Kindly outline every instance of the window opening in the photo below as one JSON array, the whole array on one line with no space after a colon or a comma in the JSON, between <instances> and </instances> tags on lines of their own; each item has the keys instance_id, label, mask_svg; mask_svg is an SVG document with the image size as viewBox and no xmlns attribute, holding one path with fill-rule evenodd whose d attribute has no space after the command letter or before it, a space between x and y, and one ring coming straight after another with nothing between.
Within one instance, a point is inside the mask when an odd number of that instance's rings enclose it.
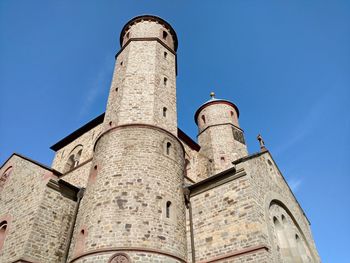
<instances>
[{"instance_id":1,"label":"window opening","mask_svg":"<svg viewBox=\"0 0 350 263\"><path fill-rule=\"evenodd\" d=\"M165 31L163 31L163 39L166 40L168 35L169 34Z\"/></svg>"},{"instance_id":2,"label":"window opening","mask_svg":"<svg viewBox=\"0 0 350 263\"><path fill-rule=\"evenodd\" d=\"M204 115L202 115L201 118L204 124L206 123L206 119Z\"/></svg>"},{"instance_id":3,"label":"window opening","mask_svg":"<svg viewBox=\"0 0 350 263\"><path fill-rule=\"evenodd\" d=\"M170 218L170 212L171 202L169 201L167 201L166 206L166 218Z\"/></svg>"},{"instance_id":4,"label":"window opening","mask_svg":"<svg viewBox=\"0 0 350 263\"><path fill-rule=\"evenodd\" d=\"M166 146L166 152L168 156L170 153L171 144L169 141Z\"/></svg>"},{"instance_id":5,"label":"window opening","mask_svg":"<svg viewBox=\"0 0 350 263\"><path fill-rule=\"evenodd\" d=\"M0 250L2 249L6 236L6 230L8 225L7 221L2 221L0 224Z\"/></svg>"},{"instance_id":6,"label":"window opening","mask_svg":"<svg viewBox=\"0 0 350 263\"><path fill-rule=\"evenodd\" d=\"M163 117L166 117L167 112L167 108L165 107L163 107Z\"/></svg>"}]
</instances>

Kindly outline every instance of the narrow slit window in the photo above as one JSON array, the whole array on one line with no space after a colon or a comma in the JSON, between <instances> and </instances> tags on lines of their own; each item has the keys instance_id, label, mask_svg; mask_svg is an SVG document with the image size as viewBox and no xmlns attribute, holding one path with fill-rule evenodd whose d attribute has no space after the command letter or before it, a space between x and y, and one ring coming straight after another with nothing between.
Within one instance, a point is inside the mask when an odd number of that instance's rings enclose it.
<instances>
[{"instance_id":1,"label":"narrow slit window","mask_svg":"<svg viewBox=\"0 0 350 263\"><path fill-rule=\"evenodd\" d=\"M163 107L163 117L166 117L167 113L167 108L165 107Z\"/></svg>"},{"instance_id":2,"label":"narrow slit window","mask_svg":"<svg viewBox=\"0 0 350 263\"><path fill-rule=\"evenodd\" d=\"M126 35L126 38L129 39L130 37L130 33L129 31Z\"/></svg>"},{"instance_id":3,"label":"narrow slit window","mask_svg":"<svg viewBox=\"0 0 350 263\"><path fill-rule=\"evenodd\" d=\"M169 201L167 201L166 206L166 218L170 218L170 214L171 202Z\"/></svg>"},{"instance_id":4,"label":"narrow slit window","mask_svg":"<svg viewBox=\"0 0 350 263\"><path fill-rule=\"evenodd\" d=\"M75 158L74 168L75 166L76 168L79 164L80 158L82 154L82 149L80 149L77 154Z\"/></svg>"},{"instance_id":5,"label":"narrow slit window","mask_svg":"<svg viewBox=\"0 0 350 263\"><path fill-rule=\"evenodd\" d=\"M166 31L163 31L163 39L166 40L167 40L168 34Z\"/></svg>"},{"instance_id":6,"label":"narrow slit window","mask_svg":"<svg viewBox=\"0 0 350 263\"><path fill-rule=\"evenodd\" d=\"M165 77L164 76L163 82L164 86L167 86L167 81L169 80Z\"/></svg>"},{"instance_id":7,"label":"narrow slit window","mask_svg":"<svg viewBox=\"0 0 350 263\"><path fill-rule=\"evenodd\" d=\"M201 118L204 124L206 123L206 119L204 115L202 115Z\"/></svg>"},{"instance_id":8,"label":"narrow slit window","mask_svg":"<svg viewBox=\"0 0 350 263\"><path fill-rule=\"evenodd\" d=\"M225 157L222 156L220 159L222 164L226 163L225 162Z\"/></svg>"},{"instance_id":9,"label":"narrow slit window","mask_svg":"<svg viewBox=\"0 0 350 263\"><path fill-rule=\"evenodd\" d=\"M6 230L8 225L7 221L2 221L0 224L0 252L2 248L6 237Z\"/></svg>"},{"instance_id":10,"label":"narrow slit window","mask_svg":"<svg viewBox=\"0 0 350 263\"><path fill-rule=\"evenodd\" d=\"M167 56L167 52L164 52L164 57L166 60Z\"/></svg>"},{"instance_id":11,"label":"narrow slit window","mask_svg":"<svg viewBox=\"0 0 350 263\"><path fill-rule=\"evenodd\" d=\"M166 146L166 154L169 155L170 154L171 144L169 141Z\"/></svg>"}]
</instances>

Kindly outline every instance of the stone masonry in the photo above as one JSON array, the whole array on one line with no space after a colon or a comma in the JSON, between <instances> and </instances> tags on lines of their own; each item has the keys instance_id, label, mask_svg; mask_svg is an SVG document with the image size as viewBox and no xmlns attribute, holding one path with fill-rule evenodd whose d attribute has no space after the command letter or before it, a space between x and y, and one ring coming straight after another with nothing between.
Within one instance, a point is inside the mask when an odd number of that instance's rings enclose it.
<instances>
[{"instance_id":1,"label":"stone masonry","mask_svg":"<svg viewBox=\"0 0 350 263\"><path fill-rule=\"evenodd\" d=\"M243 131L239 125L239 110L235 104L227 100L217 99L212 92L210 100L201 105L195 114L195 121L198 126L198 144L177 127L176 91L177 55L178 40L174 29L164 20L156 16L144 15L132 19L122 29L120 38L121 50L117 53L113 77L109 92L106 112L92 120L51 147L56 152L51 168L19 154L14 153L0 168L0 263L24 262L31 263L127 263L133 262L202 263L216 262L253 263L292 263L321 262L311 233L310 222L290 189L276 163L259 136L262 151L249 155Z\"/></svg>"}]
</instances>

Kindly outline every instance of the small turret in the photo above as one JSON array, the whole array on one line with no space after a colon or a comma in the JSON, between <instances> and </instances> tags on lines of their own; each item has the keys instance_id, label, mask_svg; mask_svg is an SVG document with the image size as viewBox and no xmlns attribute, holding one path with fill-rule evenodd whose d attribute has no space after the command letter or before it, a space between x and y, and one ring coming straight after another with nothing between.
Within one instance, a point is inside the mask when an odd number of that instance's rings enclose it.
<instances>
[{"instance_id":1,"label":"small turret","mask_svg":"<svg viewBox=\"0 0 350 263\"><path fill-rule=\"evenodd\" d=\"M198 141L201 147L201 153L209 158L209 164L208 171L211 171L209 176L215 174L228 168L232 165L231 162L247 155L248 154L245 142L243 131L239 126L238 117L239 119L239 111L237 106L233 103L229 101L215 98L213 91L210 95L211 99L203 104L195 113L195 121L198 126Z\"/></svg>"}]
</instances>

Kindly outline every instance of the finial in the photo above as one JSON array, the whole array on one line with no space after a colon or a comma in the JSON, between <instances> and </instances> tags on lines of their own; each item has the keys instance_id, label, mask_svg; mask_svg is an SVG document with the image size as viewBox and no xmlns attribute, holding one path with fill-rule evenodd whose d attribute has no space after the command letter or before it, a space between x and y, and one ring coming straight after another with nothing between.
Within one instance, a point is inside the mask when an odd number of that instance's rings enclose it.
<instances>
[{"instance_id":1,"label":"finial","mask_svg":"<svg viewBox=\"0 0 350 263\"><path fill-rule=\"evenodd\" d=\"M261 151L267 151L266 146L265 148L265 143L261 135L259 134L257 137L257 139L259 142L260 147Z\"/></svg>"},{"instance_id":2,"label":"finial","mask_svg":"<svg viewBox=\"0 0 350 263\"><path fill-rule=\"evenodd\" d=\"M215 94L216 93L212 92L210 94L211 99L215 99Z\"/></svg>"}]
</instances>

